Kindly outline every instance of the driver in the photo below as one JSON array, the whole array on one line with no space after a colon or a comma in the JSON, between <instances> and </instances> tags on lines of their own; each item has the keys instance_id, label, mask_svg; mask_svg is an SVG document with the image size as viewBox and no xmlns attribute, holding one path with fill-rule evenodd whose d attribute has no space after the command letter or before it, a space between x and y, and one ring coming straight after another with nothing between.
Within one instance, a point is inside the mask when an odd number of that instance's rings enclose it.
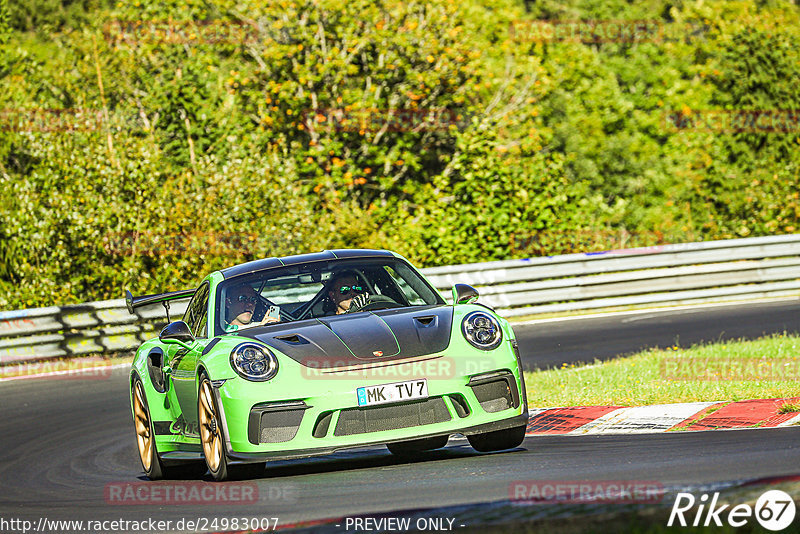
<instances>
[{"instance_id":1,"label":"driver","mask_svg":"<svg viewBox=\"0 0 800 534\"><path fill-rule=\"evenodd\" d=\"M227 323L225 330L229 332L241 329L264 325L281 321L278 319L267 315L259 322L253 322L253 315L258 299L258 293L248 284L243 284L229 289L226 301L226 319Z\"/></svg>"},{"instance_id":2,"label":"driver","mask_svg":"<svg viewBox=\"0 0 800 534\"><path fill-rule=\"evenodd\" d=\"M361 282L357 282L359 277L357 272L353 270L345 270L333 275L328 285L328 297L337 315L359 310L370 302L370 295L366 292L366 288Z\"/></svg>"}]
</instances>

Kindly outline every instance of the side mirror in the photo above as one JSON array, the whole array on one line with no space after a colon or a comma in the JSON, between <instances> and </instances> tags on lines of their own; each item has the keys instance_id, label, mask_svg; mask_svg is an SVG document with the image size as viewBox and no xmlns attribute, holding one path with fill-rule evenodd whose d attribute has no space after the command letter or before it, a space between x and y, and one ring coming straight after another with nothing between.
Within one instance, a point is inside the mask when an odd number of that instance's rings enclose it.
<instances>
[{"instance_id":1,"label":"side mirror","mask_svg":"<svg viewBox=\"0 0 800 534\"><path fill-rule=\"evenodd\" d=\"M455 284L452 291L454 305L459 304L469 304L475 302L478 298L479 294L477 290L471 286L466 284Z\"/></svg>"},{"instance_id":2,"label":"side mirror","mask_svg":"<svg viewBox=\"0 0 800 534\"><path fill-rule=\"evenodd\" d=\"M188 326L184 321L180 320L168 324L161 332L159 336L160 341L166 344L177 344L187 349L190 349L190 344L194 342L195 339Z\"/></svg>"},{"instance_id":3,"label":"side mirror","mask_svg":"<svg viewBox=\"0 0 800 534\"><path fill-rule=\"evenodd\" d=\"M133 296L129 290L125 290L125 298L126 306L130 314L134 314L133 301Z\"/></svg>"}]
</instances>

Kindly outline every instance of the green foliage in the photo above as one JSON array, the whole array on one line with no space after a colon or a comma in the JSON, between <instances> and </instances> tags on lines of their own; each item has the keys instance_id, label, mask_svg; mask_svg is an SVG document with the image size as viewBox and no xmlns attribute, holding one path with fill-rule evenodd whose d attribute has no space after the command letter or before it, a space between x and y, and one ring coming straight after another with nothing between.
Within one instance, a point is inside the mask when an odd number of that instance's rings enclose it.
<instances>
[{"instance_id":1,"label":"green foliage","mask_svg":"<svg viewBox=\"0 0 800 534\"><path fill-rule=\"evenodd\" d=\"M798 131L777 133L674 128L671 119L691 121L705 110L800 110L799 8L788 2L626 0L538 2L499 1L281 0L276 2L179 0L139 4L100 0L0 2L0 23L12 28L0 57L0 309L119 297L124 286L143 293L186 287L210 270L260 257L339 247L392 248L422 266L796 231L800 224ZM664 31L658 39L642 42L537 42L511 34L512 24L541 20L655 20Z\"/></svg>"},{"instance_id":2,"label":"green foliage","mask_svg":"<svg viewBox=\"0 0 800 534\"><path fill-rule=\"evenodd\" d=\"M10 22L10 12L8 4L8 0L0 0L0 45L5 44L8 40L11 29Z\"/></svg>"},{"instance_id":3,"label":"green foliage","mask_svg":"<svg viewBox=\"0 0 800 534\"><path fill-rule=\"evenodd\" d=\"M13 281L15 277L15 270L16 256L15 243L6 234L4 229L0 226L0 281Z\"/></svg>"},{"instance_id":4,"label":"green foliage","mask_svg":"<svg viewBox=\"0 0 800 534\"><path fill-rule=\"evenodd\" d=\"M721 238L729 238L797 231L799 225L798 193L800 182L800 133L796 116L788 131L759 131L751 125L740 129L734 128L710 138L683 139L690 144L694 157L687 172L693 187L684 187L681 195L695 212L695 223L703 234ZM703 44L706 62L700 72L712 90L705 107L714 110L729 110L746 117L747 112L780 112L800 109L800 93L793 82L800 74L800 15L796 7L784 2L769 2L760 7L748 2L722 2L718 5L695 4L682 15L688 19L707 21L707 42Z\"/></svg>"},{"instance_id":5,"label":"green foliage","mask_svg":"<svg viewBox=\"0 0 800 534\"><path fill-rule=\"evenodd\" d=\"M113 3L109 0L3 0L3 3L9 2L9 17L12 27L21 31L60 29L66 27L75 28L90 22L92 13L102 7L108 7Z\"/></svg>"},{"instance_id":6,"label":"green foliage","mask_svg":"<svg viewBox=\"0 0 800 534\"><path fill-rule=\"evenodd\" d=\"M544 230L561 230L574 227L584 192L569 184L563 173L562 157L533 153L521 159L498 151L495 128L479 126L458 134L455 146L456 152L446 168L433 182L420 189L409 202L401 203L388 230L383 232L391 247L399 249L409 248L426 265L445 265L467 261L471 258L497 260L509 257L509 245L518 236L525 237Z\"/></svg>"}]
</instances>

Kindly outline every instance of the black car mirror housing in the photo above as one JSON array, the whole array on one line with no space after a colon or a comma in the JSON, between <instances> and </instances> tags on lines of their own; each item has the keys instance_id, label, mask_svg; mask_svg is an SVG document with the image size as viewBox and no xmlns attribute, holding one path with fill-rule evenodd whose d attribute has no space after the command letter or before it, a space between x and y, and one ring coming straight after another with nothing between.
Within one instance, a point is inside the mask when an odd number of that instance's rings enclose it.
<instances>
[{"instance_id":1,"label":"black car mirror housing","mask_svg":"<svg viewBox=\"0 0 800 534\"><path fill-rule=\"evenodd\" d=\"M469 285L460 283L453 286L453 301L454 305L463 304L470 304L474 302L478 299L479 295L478 291L473 287Z\"/></svg>"},{"instance_id":2,"label":"black car mirror housing","mask_svg":"<svg viewBox=\"0 0 800 534\"><path fill-rule=\"evenodd\" d=\"M184 321L180 320L168 324L161 332L159 335L159 340L164 343L171 344L177 344L186 349L190 349L192 344L195 340L187 324Z\"/></svg>"}]
</instances>

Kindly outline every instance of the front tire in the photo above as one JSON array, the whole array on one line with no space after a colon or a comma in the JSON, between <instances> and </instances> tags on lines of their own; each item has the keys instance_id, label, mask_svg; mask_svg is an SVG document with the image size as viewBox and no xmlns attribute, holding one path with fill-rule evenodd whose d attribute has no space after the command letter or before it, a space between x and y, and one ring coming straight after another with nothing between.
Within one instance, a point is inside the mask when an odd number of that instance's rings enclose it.
<instances>
[{"instance_id":1,"label":"front tire","mask_svg":"<svg viewBox=\"0 0 800 534\"><path fill-rule=\"evenodd\" d=\"M522 443L525 437L526 425L480 434L471 435L467 437L470 444L474 449L480 452L491 452L516 448Z\"/></svg>"},{"instance_id":2,"label":"front tire","mask_svg":"<svg viewBox=\"0 0 800 534\"><path fill-rule=\"evenodd\" d=\"M198 420L200 432L200 437L204 456L209 472L216 481L223 481L232 478L251 478L263 475L265 467L264 462L235 465L230 465L224 449L224 435L220 413L213 391L211 383L207 376L201 375L198 397Z\"/></svg>"},{"instance_id":3,"label":"front tire","mask_svg":"<svg viewBox=\"0 0 800 534\"><path fill-rule=\"evenodd\" d=\"M215 480L222 481L228 479L228 460L224 448L224 438L221 420L218 407L213 392L211 383L207 376L201 375L198 396L198 420L203 453L209 472Z\"/></svg>"}]
</instances>

